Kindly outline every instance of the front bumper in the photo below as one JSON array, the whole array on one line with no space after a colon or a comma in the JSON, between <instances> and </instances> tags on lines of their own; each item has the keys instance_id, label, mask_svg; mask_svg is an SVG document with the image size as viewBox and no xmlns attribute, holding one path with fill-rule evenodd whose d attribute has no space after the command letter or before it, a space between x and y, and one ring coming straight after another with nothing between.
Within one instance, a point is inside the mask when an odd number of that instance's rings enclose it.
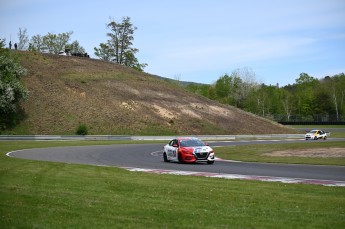
<instances>
[{"instance_id":1,"label":"front bumper","mask_svg":"<svg viewBox=\"0 0 345 229\"><path fill-rule=\"evenodd\" d=\"M215 159L215 155L212 151L212 153L208 152L204 152L202 153L184 154L182 156L183 161L187 163L204 162L210 161L214 161Z\"/></svg>"}]
</instances>

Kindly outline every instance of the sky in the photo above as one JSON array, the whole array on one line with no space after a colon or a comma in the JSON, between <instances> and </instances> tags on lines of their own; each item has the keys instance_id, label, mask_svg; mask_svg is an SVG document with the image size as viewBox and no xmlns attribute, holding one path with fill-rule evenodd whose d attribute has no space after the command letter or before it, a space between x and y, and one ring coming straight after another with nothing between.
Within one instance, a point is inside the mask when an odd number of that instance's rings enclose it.
<instances>
[{"instance_id":1,"label":"sky","mask_svg":"<svg viewBox=\"0 0 345 229\"><path fill-rule=\"evenodd\" d=\"M143 71L159 76L186 81L210 84L225 74L230 74L237 69L247 68L254 72L256 81L268 85L283 85L294 84L300 73L306 73L316 78L321 78L345 72L345 0L215 0L100 0L96 1L62 0L0 0L0 38L5 38L7 43L11 40L13 45L17 41L19 28L26 29L30 38L35 35L45 35L49 32L57 34L72 31L71 42L77 40L94 59L94 48L107 41L108 30L106 24L113 20L121 22L123 17L130 17L132 24L138 28L134 34L133 47L139 49L137 56L139 62L149 64Z\"/></svg>"}]
</instances>

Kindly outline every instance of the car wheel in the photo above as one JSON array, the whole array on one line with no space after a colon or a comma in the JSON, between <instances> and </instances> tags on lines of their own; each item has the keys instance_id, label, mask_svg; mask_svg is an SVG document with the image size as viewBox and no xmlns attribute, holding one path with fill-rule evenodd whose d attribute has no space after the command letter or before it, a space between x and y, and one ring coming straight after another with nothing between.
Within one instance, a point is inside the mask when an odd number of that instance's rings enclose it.
<instances>
[{"instance_id":1,"label":"car wheel","mask_svg":"<svg viewBox=\"0 0 345 229\"><path fill-rule=\"evenodd\" d=\"M325 141L327 138L327 136L325 136L324 139Z\"/></svg>"},{"instance_id":2,"label":"car wheel","mask_svg":"<svg viewBox=\"0 0 345 229\"><path fill-rule=\"evenodd\" d=\"M164 151L163 153L163 156L164 162L169 162L171 160L168 160L167 155Z\"/></svg>"},{"instance_id":3,"label":"car wheel","mask_svg":"<svg viewBox=\"0 0 345 229\"><path fill-rule=\"evenodd\" d=\"M318 139L315 135L314 140L318 140Z\"/></svg>"},{"instance_id":4,"label":"car wheel","mask_svg":"<svg viewBox=\"0 0 345 229\"><path fill-rule=\"evenodd\" d=\"M179 153L178 154L178 159L179 163L183 163L182 155Z\"/></svg>"},{"instance_id":5,"label":"car wheel","mask_svg":"<svg viewBox=\"0 0 345 229\"><path fill-rule=\"evenodd\" d=\"M213 161L207 161L207 164L213 164L215 162Z\"/></svg>"}]
</instances>

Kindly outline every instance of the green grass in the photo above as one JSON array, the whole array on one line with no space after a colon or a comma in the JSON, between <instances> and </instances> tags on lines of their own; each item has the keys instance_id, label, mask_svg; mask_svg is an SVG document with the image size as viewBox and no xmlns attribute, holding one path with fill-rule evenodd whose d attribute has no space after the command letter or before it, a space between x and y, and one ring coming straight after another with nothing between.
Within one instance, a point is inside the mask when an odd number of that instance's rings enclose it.
<instances>
[{"instance_id":1,"label":"green grass","mask_svg":"<svg viewBox=\"0 0 345 229\"><path fill-rule=\"evenodd\" d=\"M345 132L332 132L330 136L330 137L335 138L345 138Z\"/></svg>"},{"instance_id":2,"label":"green grass","mask_svg":"<svg viewBox=\"0 0 345 229\"><path fill-rule=\"evenodd\" d=\"M345 157L339 158L319 158L297 157L283 157L265 156L264 153L269 153L274 151L285 150L296 150L300 149L321 148L330 148L329 151L333 147L341 148L345 148L345 142L329 142L319 140L321 141L313 141L297 143L275 144L268 144L246 145L240 146L220 147L215 149L217 157L224 159L231 160L245 161L250 162L259 162L282 163L304 164L327 165L336 165L345 166Z\"/></svg>"},{"instance_id":3,"label":"green grass","mask_svg":"<svg viewBox=\"0 0 345 229\"><path fill-rule=\"evenodd\" d=\"M5 153L14 150L52 146L73 145L113 144L113 142L34 142L24 141L12 142L2 141L0 147L0 228L7 228L342 228L345 224L345 189L340 187L326 187L314 185L290 184L218 179L210 178L151 174L126 171L118 168L35 161L6 157Z\"/></svg>"}]
</instances>

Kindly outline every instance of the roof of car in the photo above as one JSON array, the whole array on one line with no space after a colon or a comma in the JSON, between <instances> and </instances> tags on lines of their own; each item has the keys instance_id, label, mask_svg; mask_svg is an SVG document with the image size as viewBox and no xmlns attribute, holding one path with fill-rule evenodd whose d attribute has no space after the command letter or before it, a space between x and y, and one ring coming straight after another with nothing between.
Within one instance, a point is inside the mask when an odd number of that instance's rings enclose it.
<instances>
[{"instance_id":1,"label":"roof of car","mask_svg":"<svg viewBox=\"0 0 345 229\"><path fill-rule=\"evenodd\" d=\"M175 139L182 140L188 140L199 139L195 137L179 137Z\"/></svg>"}]
</instances>

